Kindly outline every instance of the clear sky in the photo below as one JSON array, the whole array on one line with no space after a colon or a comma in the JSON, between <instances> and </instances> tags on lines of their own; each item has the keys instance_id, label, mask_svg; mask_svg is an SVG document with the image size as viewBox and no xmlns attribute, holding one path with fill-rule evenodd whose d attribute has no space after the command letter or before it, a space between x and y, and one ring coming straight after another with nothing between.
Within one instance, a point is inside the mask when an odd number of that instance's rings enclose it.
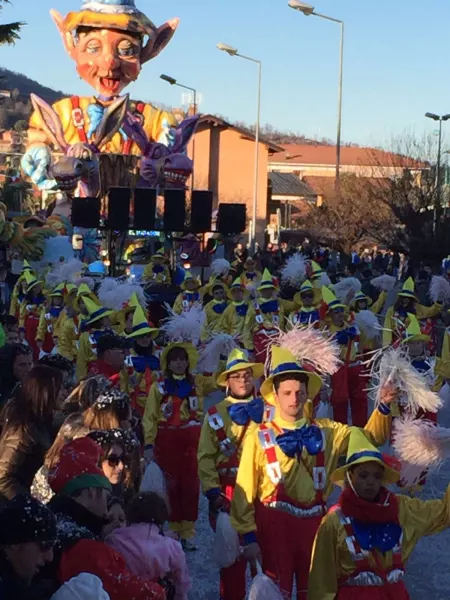
<instances>
[{"instance_id":1,"label":"clear sky","mask_svg":"<svg viewBox=\"0 0 450 600\"><path fill-rule=\"evenodd\" d=\"M263 60L262 122L310 136L335 138L337 103L339 25L313 17L306 17L289 8L286 0L137 0L138 6L158 25L175 15L181 18L180 26L171 43L158 58L144 66L140 79L129 89L134 98L180 106L182 91L159 80L159 75L164 72L197 89L202 95L201 111L215 113L250 123L256 118L256 65L219 52L214 46L221 41L237 47L241 53ZM344 80L343 139L350 142L383 145L389 137L406 129L434 130L432 122L424 119L424 112L450 113L450 79L448 75L450 0L317 0L316 11L344 20L346 25ZM21 19L27 22L21 39L14 48L0 48L0 64L68 93L89 94L89 88L79 80L72 63L66 54L49 13L50 8L57 8L62 14L80 7L80 0L13 0L13 6L5 9L0 16L3 21Z\"/></svg>"}]
</instances>

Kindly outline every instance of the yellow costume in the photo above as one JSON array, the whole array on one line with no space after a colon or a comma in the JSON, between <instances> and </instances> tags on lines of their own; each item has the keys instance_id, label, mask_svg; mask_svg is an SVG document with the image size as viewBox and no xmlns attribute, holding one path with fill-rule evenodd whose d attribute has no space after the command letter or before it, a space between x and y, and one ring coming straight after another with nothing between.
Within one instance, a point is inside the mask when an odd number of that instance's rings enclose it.
<instances>
[{"instance_id":1,"label":"yellow costume","mask_svg":"<svg viewBox=\"0 0 450 600\"><path fill-rule=\"evenodd\" d=\"M64 311L62 306L56 310L51 305L51 298L63 298L64 284L59 284L49 296L50 306L43 306L41 309L38 327L36 337L36 341L44 343L47 335L51 333L55 346L59 337L61 325L63 318Z\"/></svg>"},{"instance_id":2,"label":"yellow costume","mask_svg":"<svg viewBox=\"0 0 450 600\"><path fill-rule=\"evenodd\" d=\"M111 315L113 311L107 309L94 303L90 298L84 296L82 299L88 312L88 316L84 323L86 330L82 332L79 338L79 345L77 353L76 375L79 382L88 375L89 363L97 360L96 346L98 338L107 330L103 329L91 329L92 325L102 319Z\"/></svg>"},{"instance_id":3,"label":"yellow costume","mask_svg":"<svg viewBox=\"0 0 450 600\"><path fill-rule=\"evenodd\" d=\"M151 261L149 263L145 268L143 274L143 280L159 284L171 285L171 276L170 271L167 265L163 262L165 259L164 249L159 249L156 254L151 257Z\"/></svg>"},{"instance_id":4,"label":"yellow costume","mask_svg":"<svg viewBox=\"0 0 450 600\"><path fill-rule=\"evenodd\" d=\"M74 104L74 98L64 98L51 105L61 120L64 136L67 144L72 145L84 140L80 138L80 129L85 135L89 132L90 120L88 110L90 106L99 104L95 97L76 97ZM175 119L172 114L145 103L141 115L143 127L150 141L165 141L168 127L176 127ZM98 150L102 153L121 154L125 153L125 142L120 133L116 133L106 145ZM37 113L34 113L30 120L30 128L44 132L45 127ZM127 153L140 156L142 152L137 144L133 142ZM49 139L44 143L51 144ZM34 142L32 137L29 142Z\"/></svg>"},{"instance_id":5,"label":"yellow costume","mask_svg":"<svg viewBox=\"0 0 450 600\"><path fill-rule=\"evenodd\" d=\"M396 501L398 505L398 522L401 528L396 535L392 534L392 541L388 537L383 539L388 549L382 552L376 548L364 548L355 532L352 515L345 514L346 504L339 499L336 509L324 517L317 534L314 547L308 586L308 600L332 600L336 598L362 600L366 597L407 599L408 595L403 582L404 568L414 548L421 537L438 533L450 526L450 486L442 499L424 501L402 495L395 496L382 487L380 492L383 502L383 507L389 507ZM352 432L348 453L347 463L333 475L333 479L342 485L349 466L370 462L376 462L384 466L384 485L395 482L399 475L385 464L381 455L362 435L359 431ZM381 590L377 593L376 588L387 588L384 595ZM370 511L372 503L364 502ZM374 524L384 525L375 519ZM351 496L352 492L349 488L346 492Z\"/></svg>"},{"instance_id":6,"label":"yellow costume","mask_svg":"<svg viewBox=\"0 0 450 600\"><path fill-rule=\"evenodd\" d=\"M204 342L210 338L212 334L221 332L220 326L223 315L228 306L227 300L219 301L213 299L207 303L204 309L205 319L202 329L201 336L201 341Z\"/></svg>"}]
</instances>

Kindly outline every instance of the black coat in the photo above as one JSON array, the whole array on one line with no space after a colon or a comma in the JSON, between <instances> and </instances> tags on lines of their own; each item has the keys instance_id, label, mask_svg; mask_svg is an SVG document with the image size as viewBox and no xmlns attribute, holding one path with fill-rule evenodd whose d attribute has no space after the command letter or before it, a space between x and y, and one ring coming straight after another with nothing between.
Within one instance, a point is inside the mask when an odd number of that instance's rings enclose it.
<instances>
[{"instance_id":1,"label":"black coat","mask_svg":"<svg viewBox=\"0 0 450 600\"><path fill-rule=\"evenodd\" d=\"M5 427L0 438L0 499L9 500L21 493L29 493L35 474L43 464L45 455L52 443L52 431L44 425L36 423L25 428L21 427L14 429L10 427Z\"/></svg>"},{"instance_id":2,"label":"black coat","mask_svg":"<svg viewBox=\"0 0 450 600\"><path fill-rule=\"evenodd\" d=\"M28 600L31 596L29 583L19 578L6 558L0 552L0 600Z\"/></svg>"}]
</instances>

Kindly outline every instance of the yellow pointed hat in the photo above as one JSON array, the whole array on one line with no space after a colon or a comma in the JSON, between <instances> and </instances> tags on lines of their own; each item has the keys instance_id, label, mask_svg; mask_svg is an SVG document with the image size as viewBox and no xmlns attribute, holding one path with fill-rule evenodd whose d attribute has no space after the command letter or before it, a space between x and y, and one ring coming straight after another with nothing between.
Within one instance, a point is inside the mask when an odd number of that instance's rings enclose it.
<instances>
[{"instance_id":1,"label":"yellow pointed hat","mask_svg":"<svg viewBox=\"0 0 450 600\"><path fill-rule=\"evenodd\" d=\"M92 291L87 284L83 283L79 286L77 294L78 297L85 296L90 296L94 293Z\"/></svg>"},{"instance_id":2,"label":"yellow pointed hat","mask_svg":"<svg viewBox=\"0 0 450 600\"><path fill-rule=\"evenodd\" d=\"M36 285L40 283L36 277L33 271L27 269L24 273L24 278L27 284L27 292L31 291Z\"/></svg>"},{"instance_id":3,"label":"yellow pointed hat","mask_svg":"<svg viewBox=\"0 0 450 600\"><path fill-rule=\"evenodd\" d=\"M407 342L420 341L427 343L431 341L431 337L428 335L422 333L419 322L414 314L408 312L408 324L404 333L403 342Z\"/></svg>"},{"instance_id":4,"label":"yellow pointed hat","mask_svg":"<svg viewBox=\"0 0 450 600\"><path fill-rule=\"evenodd\" d=\"M245 289L245 287L240 277L237 277L233 282L230 287L231 291L233 289Z\"/></svg>"},{"instance_id":5,"label":"yellow pointed hat","mask_svg":"<svg viewBox=\"0 0 450 600\"><path fill-rule=\"evenodd\" d=\"M335 295L332 290L325 286L322 286L321 290L324 303L327 305L329 311L331 310L335 310L340 308L345 310L347 307L339 301Z\"/></svg>"},{"instance_id":6,"label":"yellow pointed hat","mask_svg":"<svg viewBox=\"0 0 450 600\"><path fill-rule=\"evenodd\" d=\"M165 260L166 258L166 256L163 248L160 248L156 253L151 256L151 260L157 259L161 259Z\"/></svg>"},{"instance_id":7,"label":"yellow pointed hat","mask_svg":"<svg viewBox=\"0 0 450 600\"><path fill-rule=\"evenodd\" d=\"M99 320L112 314L113 314L113 311L95 303L91 298L84 295L82 299L88 313L88 316L85 322L88 326Z\"/></svg>"},{"instance_id":8,"label":"yellow pointed hat","mask_svg":"<svg viewBox=\"0 0 450 600\"><path fill-rule=\"evenodd\" d=\"M64 292L66 287L64 283L61 283L53 289L49 296L52 297L62 297L64 296Z\"/></svg>"},{"instance_id":9,"label":"yellow pointed hat","mask_svg":"<svg viewBox=\"0 0 450 600\"><path fill-rule=\"evenodd\" d=\"M342 486L346 480L346 474L351 467L368 462L375 462L384 467L384 471L383 484L389 484L396 483L400 477L400 473L388 466L379 450L373 445L369 441L361 429L356 428L352 428L349 441L346 461L345 465L337 469L331 476L331 481Z\"/></svg>"},{"instance_id":10,"label":"yellow pointed hat","mask_svg":"<svg viewBox=\"0 0 450 600\"><path fill-rule=\"evenodd\" d=\"M308 386L307 384L308 399L312 400L320 392L322 385L322 379L314 372L304 369L301 364L297 361L290 351L278 346L272 346L271 367L269 375L261 387L261 394L267 403L275 406L275 395L273 385L273 381L276 376L291 373L294 375L302 374L308 376Z\"/></svg>"},{"instance_id":11,"label":"yellow pointed hat","mask_svg":"<svg viewBox=\"0 0 450 600\"><path fill-rule=\"evenodd\" d=\"M227 387L227 379L230 374L247 369L252 369L254 379L258 379L264 375L264 365L261 363L254 363L249 361L247 351L237 348L231 351L228 357L225 369L217 378L217 385L220 387Z\"/></svg>"},{"instance_id":12,"label":"yellow pointed hat","mask_svg":"<svg viewBox=\"0 0 450 600\"><path fill-rule=\"evenodd\" d=\"M261 290L271 288L276 289L276 287L273 280L273 277L267 268L265 268L263 273L259 287L256 289Z\"/></svg>"},{"instance_id":13,"label":"yellow pointed hat","mask_svg":"<svg viewBox=\"0 0 450 600\"><path fill-rule=\"evenodd\" d=\"M138 303L135 309L133 317L132 332L126 336L129 338L133 338L148 334L152 334L152 337L158 337L159 329L150 324L147 319L143 309Z\"/></svg>"},{"instance_id":14,"label":"yellow pointed hat","mask_svg":"<svg viewBox=\"0 0 450 600\"><path fill-rule=\"evenodd\" d=\"M323 272L323 271L320 265L316 262L312 260L311 263L312 273L310 279L313 281L320 278Z\"/></svg>"},{"instance_id":15,"label":"yellow pointed hat","mask_svg":"<svg viewBox=\"0 0 450 600\"><path fill-rule=\"evenodd\" d=\"M411 298L415 300L417 300L415 293L415 285L414 281L412 277L409 277L404 283L402 289L398 294L400 296Z\"/></svg>"},{"instance_id":16,"label":"yellow pointed hat","mask_svg":"<svg viewBox=\"0 0 450 600\"><path fill-rule=\"evenodd\" d=\"M27 271L32 271L32 269L29 263L25 258L23 261L23 265L21 271L23 273Z\"/></svg>"},{"instance_id":17,"label":"yellow pointed hat","mask_svg":"<svg viewBox=\"0 0 450 600\"><path fill-rule=\"evenodd\" d=\"M183 290L187 289L185 288L185 284L188 280L192 280L196 282L198 287L200 286L200 283L198 279L192 275L191 270L190 272L189 270L185 272L185 276L183 281L180 286L181 289Z\"/></svg>"},{"instance_id":18,"label":"yellow pointed hat","mask_svg":"<svg viewBox=\"0 0 450 600\"><path fill-rule=\"evenodd\" d=\"M66 283L65 286L65 291L67 295L73 294L74 293L78 293L78 289L76 285L71 283Z\"/></svg>"}]
</instances>

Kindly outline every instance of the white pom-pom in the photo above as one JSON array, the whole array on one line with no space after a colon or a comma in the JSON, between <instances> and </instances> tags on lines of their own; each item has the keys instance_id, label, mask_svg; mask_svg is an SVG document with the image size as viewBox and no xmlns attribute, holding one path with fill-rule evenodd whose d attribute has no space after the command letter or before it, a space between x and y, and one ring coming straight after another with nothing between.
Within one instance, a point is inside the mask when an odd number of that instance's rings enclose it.
<instances>
[{"instance_id":1,"label":"white pom-pom","mask_svg":"<svg viewBox=\"0 0 450 600\"><path fill-rule=\"evenodd\" d=\"M334 287L334 291L335 295L340 302L345 305L348 305L355 295L361 291L361 282L357 278L351 277L347 277L336 283Z\"/></svg>"},{"instance_id":2,"label":"white pom-pom","mask_svg":"<svg viewBox=\"0 0 450 600\"><path fill-rule=\"evenodd\" d=\"M433 276L431 282L429 290L429 296L433 303L439 302L446 303L450 302L450 284L448 280L444 277L440 276Z\"/></svg>"},{"instance_id":3,"label":"white pom-pom","mask_svg":"<svg viewBox=\"0 0 450 600\"><path fill-rule=\"evenodd\" d=\"M372 286L382 291L388 292L392 290L395 286L397 281L395 277L388 275L382 275L378 277L371 280Z\"/></svg>"},{"instance_id":4,"label":"white pom-pom","mask_svg":"<svg viewBox=\"0 0 450 600\"><path fill-rule=\"evenodd\" d=\"M283 595L278 587L274 582L274 581L264 574L258 562L257 565L258 573L254 579L250 588L249 593L248 600L284 600Z\"/></svg>"},{"instance_id":5,"label":"white pom-pom","mask_svg":"<svg viewBox=\"0 0 450 600\"><path fill-rule=\"evenodd\" d=\"M289 350L300 363L311 366L316 371L324 375L333 375L339 368L341 363L340 358L340 347L332 337L325 336L321 331L316 329L312 326L307 326L296 324L287 332L280 331L276 337L270 338L269 349L273 344ZM268 352L268 359L270 359L270 352Z\"/></svg>"},{"instance_id":6,"label":"white pom-pom","mask_svg":"<svg viewBox=\"0 0 450 600\"><path fill-rule=\"evenodd\" d=\"M223 356L226 358L232 350L238 347L238 342L233 336L226 334L213 334L213 336L203 349L200 355L199 361L196 369L201 373L215 373L219 368L221 360Z\"/></svg>"},{"instance_id":7,"label":"white pom-pom","mask_svg":"<svg viewBox=\"0 0 450 600\"><path fill-rule=\"evenodd\" d=\"M319 283L318 283L320 290L323 286L327 287L332 285L332 284L331 280L326 272L322 272L322 273L320 276Z\"/></svg>"},{"instance_id":8,"label":"white pom-pom","mask_svg":"<svg viewBox=\"0 0 450 600\"><path fill-rule=\"evenodd\" d=\"M166 499L168 496L167 487L163 472L159 466L152 460L146 467L140 487L140 492L153 492Z\"/></svg>"},{"instance_id":9,"label":"white pom-pom","mask_svg":"<svg viewBox=\"0 0 450 600\"><path fill-rule=\"evenodd\" d=\"M184 311L178 316L169 305L165 305L170 316L162 323L161 330L165 335L167 339L173 342L191 342L194 346L198 345L200 339L202 327L205 319L205 314L201 304L198 302L192 305L188 311Z\"/></svg>"},{"instance_id":10,"label":"white pom-pom","mask_svg":"<svg viewBox=\"0 0 450 600\"><path fill-rule=\"evenodd\" d=\"M228 274L231 265L230 264L228 260L224 259L216 259L211 263L212 273L217 277Z\"/></svg>"},{"instance_id":11,"label":"white pom-pom","mask_svg":"<svg viewBox=\"0 0 450 600\"><path fill-rule=\"evenodd\" d=\"M281 281L293 287L299 288L306 278L306 264L305 257L301 253L297 253L289 258L284 266L281 270Z\"/></svg>"},{"instance_id":12,"label":"white pom-pom","mask_svg":"<svg viewBox=\"0 0 450 600\"><path fill-rule=\"evenodd\" d=\"M76 283L76 280L80 278L84 265L81 261L74 258L66 262L59 263L50 271L46 274L46 282L49 288L53 289L57 286L63 283Z\"/></svg>"},{"instance_id":13,"label":"white pom-pom","mask_svg":"<svg viewBox=\"0 0 450 600\"><path fill-rule=\"evenodd\" d=\"M227 513L220 511L217 518L213 549L213 559L219 568L226 568L234 564L239 557L240 553L240 545L237 533L232 526L229 515Z\"/></svg>"},{"instance_id":14,"label":"white pom-pom","mask_svg":"<svg viewBox=\"0 0 450 600\"><path fill-rule=\"evenodd\" d=\"M442 406L442 402L438 395L430 389L427 379L414 368L411 364L408 356L401 347L397 348L390 347L389 349L383 352L378 371L373 374L375 379L376 401L377 405L381 400L381 393L384 387L389 385L397 389L408 412L414 416L421 408L423 411L436 413Z\"/></svg>"},{"instance_id":15,"label":"white pom-pom","mask_svg":"<svg viewBox=\"0 0 450 600\"><path fill-rule=\"evenodd\" d=\"M428 420L422 419L402 418L404 419L395 419L393 439L393 446L398 457L403 461L424 469L437 468L447 459L450 458L450 429L438 426Z\"/></svg>"},{"instance_id":16,"label":"white pom-pom","mask_svg":"<svg viewBox=\"0 0 450 600\"><path fill-rule=\"evenodd\" d=\"M355 314L355 323L358 328L364 335L369 341L381 336L381 327L379 322L377 318L371 311L367 310L362 310Z\"/></svg>"},{"instance_id":17,"label":"white pom-pom","mask_svg":"<svg viewBox=\"0 0 450 600\"><path fill-rule=\"evenodd\" d=\"M125 281L119 281L113 278L105 278L102 283L99 289L98 296L101 305L112 310L119 311L125 307L134 293L137 295L139 303L143 306L146 306L145 295L143 289L139 284L133 283L128 283Z\"/></svg>"}]
</instances>

